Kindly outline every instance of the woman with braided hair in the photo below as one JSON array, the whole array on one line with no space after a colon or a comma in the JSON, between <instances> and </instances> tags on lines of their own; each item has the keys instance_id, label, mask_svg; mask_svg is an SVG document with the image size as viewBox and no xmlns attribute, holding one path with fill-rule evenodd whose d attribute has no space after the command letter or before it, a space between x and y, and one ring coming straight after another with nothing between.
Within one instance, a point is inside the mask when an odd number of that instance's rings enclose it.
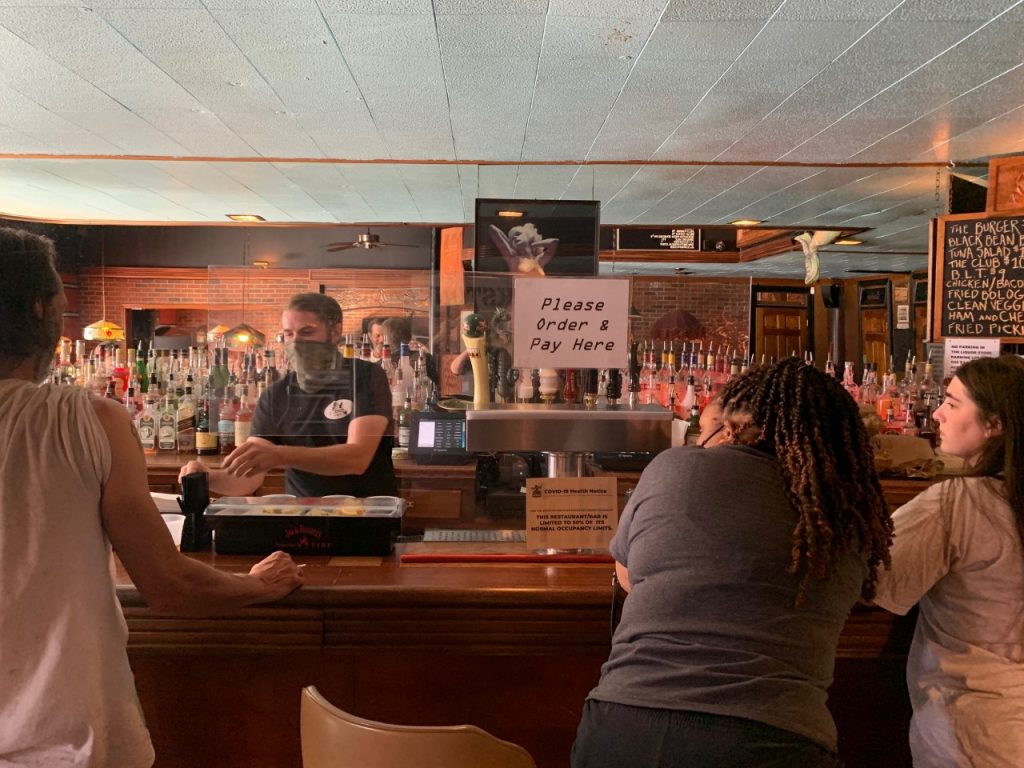
<instances>
[{"instance_id":1,"label":"woman with braided hair","mask_svg":"<svg viewBox=\"0 0 1024 768\"><path fill-rule=\"evenodd\" d=\"M935 484L895 511L891 570L880 575L875 603L901 615L918 603L919 613L907 665L907 680L913 712L909 740L915 768L982 766L989 768L1019 768L1024 765L1024 481L1024 359L1012 355L973 360L960 367L946 389L944 402L934 413L943 452L965 459L967 475Z\"/></svg>"},{"instance_id":2,"label":"woman with braided hair","mask_svg":"<svg viewBox=\"0 0 1024 768\"><path fill-rule=\"evenodd\" d=\"M813 768L839 766L836 729L826 704L838 639L850 609L860 597L872 597L879 566L888 562L891 522L873 466L873 458L856 403L836 380L792 357L774 366L756 368L727 384L721 395L721 419L706 419L700 445L675 448L659 454L642 475L622 515L611 548L620 584L629 592L599 684L588 696L573 752L573 768L757 766Z\"/></svg>"}]
</instances>

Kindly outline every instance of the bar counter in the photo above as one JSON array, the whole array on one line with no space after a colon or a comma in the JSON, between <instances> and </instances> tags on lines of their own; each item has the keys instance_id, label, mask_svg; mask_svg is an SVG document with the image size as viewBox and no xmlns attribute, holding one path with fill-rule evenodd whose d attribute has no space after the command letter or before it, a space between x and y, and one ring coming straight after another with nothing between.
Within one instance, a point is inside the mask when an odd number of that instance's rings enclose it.
<instances>
[{"instance_id":1,"label":"bar counter","mask_svg":"<svg viewBox=\"0 0 1024 768\"><path fill-rule=\"evenodd\" d=\"M541 768L565 767L585 696L596 682L609 648L612 594L610 563L402 563L401 551L427 545L399 544L394 556L382 558L297 557L306 565L307 585L279 603L206 619L172 618L149 611L121 567L117 569L118 592L129 627L129 654L161 767L252 767L299 768L299 690L314 683L330 701L363 717L406 724L472 723L528 749ZM830 703L839 728L841 753L849 766L910 766L905 737L910 715L902 674L914 622L868 606L854 609L841 638ZM191 556L230 572L244 572L258 558L205 553Z\"/></svg>"},{"instance_id":2,"label":"bar counter","mask_svg":"<svg viewBox=\"0 0 1024 768\"><path fill-rule=\"evenodd\" d=\"M410 503L403 522L403 530L420 531L427 527L471 528L522 527L522 515L516 524L507 519L488 517L479 505L475 463L451 466L418 464L402 452L396 452L393 459L400 495ZM179 468L190 459L201 458L208 466L219 467L222 456L198 457L194 454L157 453L146 457L150 491L170 493L178 492L177 479ZM929 485L944 478L939 477L932 479L882 478L882 489L892 509L908 501ZM639 479L641 472L613 472L595 468L595 475L616 476L620 510L623 505L626 492L635 486ZM268 473L259 494L281 493L284 489L283 471L274 470Z\"/></svg>"}]
</instances>

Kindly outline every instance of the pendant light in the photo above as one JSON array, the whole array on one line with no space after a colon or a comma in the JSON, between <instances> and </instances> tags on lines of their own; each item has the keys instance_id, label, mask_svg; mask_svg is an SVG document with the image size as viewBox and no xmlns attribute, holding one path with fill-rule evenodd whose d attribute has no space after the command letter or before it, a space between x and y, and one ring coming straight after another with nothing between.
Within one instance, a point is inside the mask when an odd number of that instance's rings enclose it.
<instances>
[{"instance_id":1,"label":"pendant light","mask_svg":"<svg viewBox=\"0 0 1024 768\"><path fill-rule=\"evenodd\" d=\"M119 325L106 319L105 286L105 236L101 228L101 292L102 310L101 319L84 327L83 332L83 338L90 341L107 342L123 341L125 337L124 329Z\"/></svg>"}]
</instances>

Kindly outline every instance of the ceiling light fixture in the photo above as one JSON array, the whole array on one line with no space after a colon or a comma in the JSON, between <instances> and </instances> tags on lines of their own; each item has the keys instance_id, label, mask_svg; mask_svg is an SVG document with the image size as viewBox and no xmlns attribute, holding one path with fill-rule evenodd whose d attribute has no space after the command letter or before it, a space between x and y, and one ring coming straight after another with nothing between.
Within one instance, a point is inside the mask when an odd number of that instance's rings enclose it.
<instances>
[{"instance_id":1,"label":"ceiling light fixture","mask_svg":"<svg viewBox=\"0 0 1024 768\"><path fill-rule=\"evenodd\" d=\"M270 262L267 260L254 260L252 263L254 267L262 268L266 268L270 266Z\"/></svg>"},{"instance_id":2,"label":"ceiling light fixture","mask_svg":"<svg viewBox=\"0 0 1024 768\"><path fill-rule=\"evenodd\" d=\"M834 241L833 245L837 245L852 246L861 245L863 241L859 240L850 238L845 238L838 240Z\"/></svg>"},{"instance_id":3,"label":"ceiling light fixture","mask_svg":"<svg viewBox=\"0 0 1024 768\"><path fill-rule=\"evenodd\" d=\"M254 214L226 214L227 218L237 222L254 223L265 221L264 217Z\"/></svg>"},{"instance_id":4,"label":"ceiling light fixture","mask_svg":"<svg viewBox=\"0 0 1024 768\"><path fill-rule=\"evenodd\" d=\"M524 212L520 211L508 210L502 210L497 212L497 216L501 217L518 218L524 216Z\"/></svg>"},{"instance_id":5,"label":"ceiling light fixture","mask_svg":"<svg viewBox=\"0 0 1024 768\"><path fill-rule=\"evenodd\" d=\"M761 220L745 219L741 219L730 222L732 226L744 227L748 227L760 225L763 221Z\"/></svg>"},{"instance_id":6,"label":"ceiling light fixture","mask_svg":"<svg viewBox=\"0 0 1024 768\"><path fill-rule=\"evenodd\" d=\"M90 324L83 328L83 338L88 341L111 342L123 341L126 337L123 328L119 325L106 319L105 284L105 237L101 229L100 255L101 259L101 297L102 309L101 320Z\"/></svg>"}]
</instances>

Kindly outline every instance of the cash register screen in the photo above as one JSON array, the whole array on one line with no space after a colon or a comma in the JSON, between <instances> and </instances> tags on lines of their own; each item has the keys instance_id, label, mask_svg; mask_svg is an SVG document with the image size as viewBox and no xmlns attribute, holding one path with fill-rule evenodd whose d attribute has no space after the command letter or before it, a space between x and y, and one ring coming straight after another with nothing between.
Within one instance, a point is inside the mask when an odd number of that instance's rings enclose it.
<instances>
[{"instance_id":1,"label":"cash register screen","mask_svg":"<svg viewBox=\"0 0 1024 768\"><path fill-rule=\"evenodd\" d=\"M473 457L466 449L466 424L465 415L457 412L451 413L413 412L410 431L409 454L420 464L437 463L457 464L470 462Z\"/></svg>"}]
</instances>

